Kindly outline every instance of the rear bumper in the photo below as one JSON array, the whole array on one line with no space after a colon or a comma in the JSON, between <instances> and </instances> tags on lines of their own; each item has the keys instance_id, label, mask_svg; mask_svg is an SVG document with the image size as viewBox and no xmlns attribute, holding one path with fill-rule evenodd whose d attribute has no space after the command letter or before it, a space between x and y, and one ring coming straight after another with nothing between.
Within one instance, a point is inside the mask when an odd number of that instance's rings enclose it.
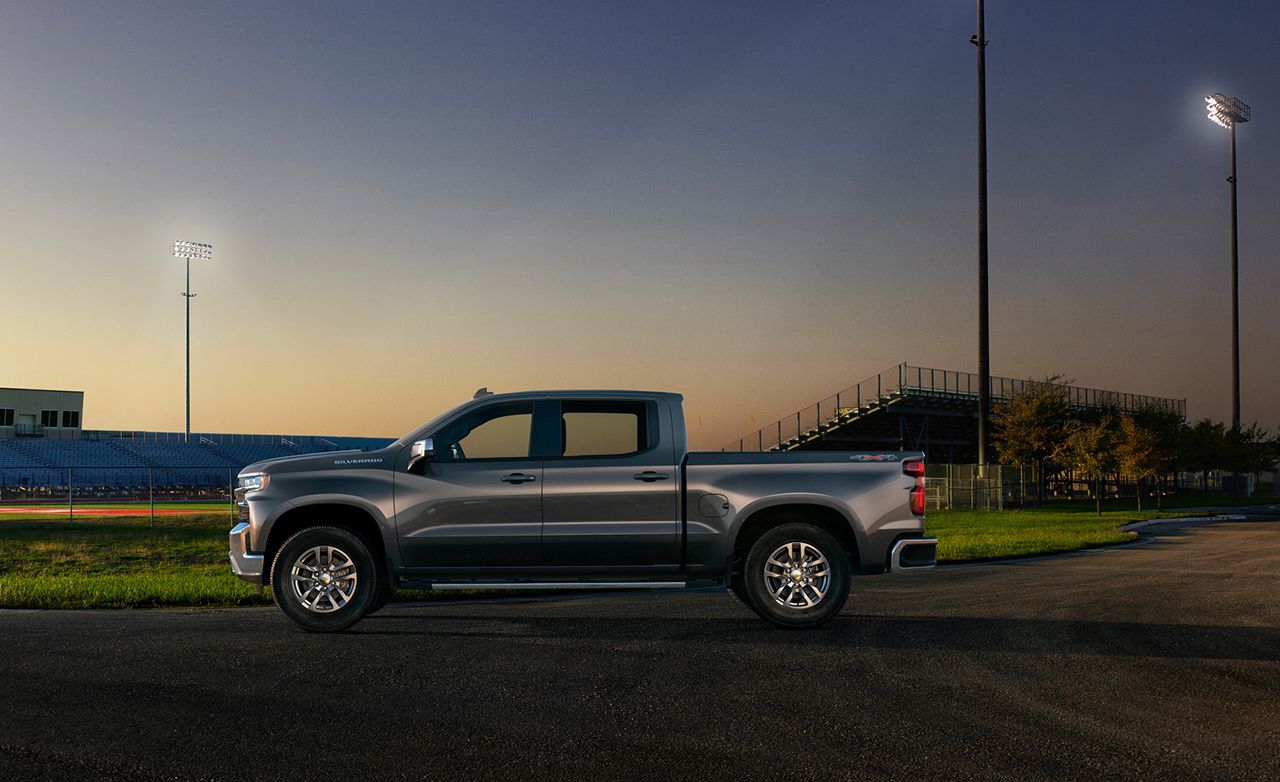
<instances>
[{"instance_id":1,"label":"rear bumper","mask_svg":"<svg viewBox=\"0 0 1280 782\"><path fill-rule=\"evenodd\" d=\"M906 538L898 540L891 549L889 559L889 571L893 573L900 573L921 571L933 568L936 564L936 551L937 539L930 537L922 538Z\"/></svg>"},{"instance_id":2,"label":"rear bumper","mask_svg":"<svg viewBox=\"0 0 1280 782\"><path fill-rule=\"evenodd\" d=\"M264 555L251 553L248 548L250 537L250 525L246 522L242 522L234 526L229 534L229 555L233 573L240 578L255 585L261 585L264 566Z\"/></svg>"}]
</instances>

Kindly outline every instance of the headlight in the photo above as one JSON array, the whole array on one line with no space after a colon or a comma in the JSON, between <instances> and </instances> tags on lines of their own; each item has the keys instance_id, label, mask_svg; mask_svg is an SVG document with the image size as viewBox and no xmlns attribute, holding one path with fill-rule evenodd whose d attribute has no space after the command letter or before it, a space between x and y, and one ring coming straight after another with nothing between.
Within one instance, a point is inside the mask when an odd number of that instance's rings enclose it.
<instances>
[{"instance_id":1,"label":"headlight","mask_svg":"<svg viewBox=\"0 0 1280 782\"><path fill-rule=\"evenodd\" d=\"M239 478L239 488L245 490L246 492L260 490L266 487L269 482L269 476L265 474L253 474L251 475L241 475Z\"/></svg>"}]
</instances>

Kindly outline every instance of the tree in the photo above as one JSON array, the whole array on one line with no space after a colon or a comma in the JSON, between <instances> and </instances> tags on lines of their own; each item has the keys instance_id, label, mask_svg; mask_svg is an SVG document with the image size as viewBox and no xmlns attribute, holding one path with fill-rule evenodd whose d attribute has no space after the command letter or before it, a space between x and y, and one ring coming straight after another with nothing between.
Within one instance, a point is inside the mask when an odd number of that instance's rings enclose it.
<instances>
[{"instance_id":1,"label":"tree","mask_svg":"<svg viewBox=\"0 0 1280 782\"><path fill-rule=\"evenodd\" d=\"M1163 490L1164 476L1178 471L1178 454L1182 444L1183 432L1188 426L1181 414L1164 407L1149 407L1133 414L1133 420L1156 436L1156 453L1160 462L1160 470L1157 474L1156 489L1156 508L1163 504L1164 494ZM1177 478L1175 474L1174 488L1177 489Z\"/></svg>"},{"instance_id":2,"label":"tree","mask_svg":"<svg viewBox=\"0 0 1280 782\"><path fill-rule=\"evenodd\" d=\"M1224 423L1205 418L1188 427L1184 427L1180 440L1178 462L1185 469L1201 473L1205 495L1208 496L1208 475L1211 470L1222 468L1227 460L1226 456L1227 444L1227 430Z\"/></svg>"},{"instance_id":3,"label":"tree","mask_svg":"<svg viewBox=\"0 0 1280 782\"><path fill-rule=\"evenodd\" d=\"M1041 380L1030 379L1008 399L994 409L991 416L996 432L995 443L998 457L1003 464L1035 465L1037 469L1037 505L1043 501L1043 487L1045 479L1045 466L1061 449L1066 438L1069 413L1067 387L1071 381L1065 380L1062 375L1050 375Z\"/></svg>"},{"instance_id":4,"label":"tree","mask_svg":"<svg viewBox=\"0 0 1280 782\"><path fill-rule=\"evenodd\" d=\"M1160 452L1160 445L1157 433L1143 426L1130 416L1120 417L1119 441L1116 455L1119 469L1125 474L1136 479L1137 510L1142 511L1142 482L1144 478L1151 478L1162 474L1167 461Z\"/></svg>"},{"instance_id":5,"label":"tree","mask_svg":"<svg viewBox=\"0 0 1280 782\"><path fill-rule=\"evenodd\" d=\"M1268 440L1269 432L1255 422L1246 428L1227 430L1225 435L1223 469L1230 470L1236 474L1245 473L1254 475L1256 481L1260 481L1261 473L1273 469L1276 463L1275 442Z\"/></svg>"},{"instance_id":6,"label":"tree","mask_svg":"<svg viewBox=\"0 0 1280 782\"><path fill-rule=\"evenodd\" d=\"M1060 452L1061 457L1074 468L1094 480L1097 514L1101 515L1102 478L1108 473L1117 469L1119 461L1118 453L1121 437L1118 416L1108 411L1095 423L1079 423L1072 428Z\"/></svg>"}]
</instances>

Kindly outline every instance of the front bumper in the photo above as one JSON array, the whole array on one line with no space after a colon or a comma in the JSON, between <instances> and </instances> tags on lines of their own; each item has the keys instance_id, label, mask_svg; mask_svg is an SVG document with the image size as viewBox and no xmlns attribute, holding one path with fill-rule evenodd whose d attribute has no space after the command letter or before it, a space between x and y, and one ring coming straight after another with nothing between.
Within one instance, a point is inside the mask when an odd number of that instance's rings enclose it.
<instances>
[{"instance_id":1,"label":"front bumper","mask_svg":"<svg viewBox=\"0 0 1280 782\"><path fill-rule=\"evenodd\" d=\"M255 585L262 585L262 579L264 568L264 555L251 553L249 549L250 535L250 525L246 522L241 522L234 526L229 534L229 555L233 573L240 578Z\"/></svg>"},{"instance_id":2,"label":"front bumper","mask_svg":"<svg viewBox=\"0 0 1280 782\"><path fill-rule=\"evenodd\" d=\"M930 537L904 538L897 541L893 546L890 552L889 563L889 571L893 573L915 572L931 569L936 565L936 551L937 539Z\"/></svg>"}]
</instances>

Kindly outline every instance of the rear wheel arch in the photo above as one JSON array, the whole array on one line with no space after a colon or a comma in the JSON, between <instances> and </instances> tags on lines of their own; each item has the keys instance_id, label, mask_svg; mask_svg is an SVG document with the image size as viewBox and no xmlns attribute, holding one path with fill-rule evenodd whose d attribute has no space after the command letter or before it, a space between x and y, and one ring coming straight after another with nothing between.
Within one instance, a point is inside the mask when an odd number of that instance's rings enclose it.
<instances>
[{"instance_id":1,"label":"rear wheel arch","mask_svg":"<svg viewBox=\"0 0 1280 782\"><path fill-rule=\"evenodd\" d=\"M859 571L859 543L852 523L842 512L829 506L816 503L796 502L765 507L750 513L738 526L734 536L730 560L730 578L736 578L741 572L742 564L752 545L769 530L788 523L802 523L811 524L824 530L837 539L846 552L854 572Z\"/></svg>"}]
</instances>

